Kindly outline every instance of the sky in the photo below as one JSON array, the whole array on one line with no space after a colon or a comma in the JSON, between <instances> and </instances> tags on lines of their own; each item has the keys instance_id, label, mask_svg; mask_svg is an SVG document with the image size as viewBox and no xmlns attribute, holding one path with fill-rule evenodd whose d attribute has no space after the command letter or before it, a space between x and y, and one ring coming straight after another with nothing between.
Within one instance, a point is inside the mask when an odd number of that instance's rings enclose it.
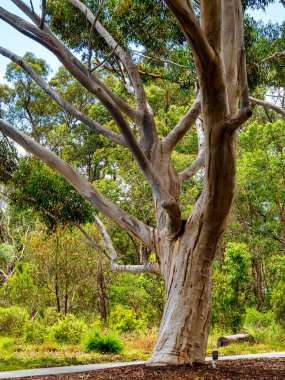
<instances>
[{"instance_id":1,"label":"sky","mask_svg":"<svg viewBox=\"0 0 285 380\"><path fill-rule=\"evenodd\" d=\"M24 36L15 30L3 21L0 19L0 45L8 49L21 56L25 54L27 51L32 52L39 58L45 59L54 72L60 67L60 63L54 55L39 44ZM285 9L277 0L275 4L271 4L267 9L266 12L258 11L250 12L251 15L258 20L261 20L265 23L269 21L281 23L281 22L285 21ZM12 4L11 0L0 0L0 6L11 12L12 12L24 17L14 4ZM9 60L0 55L0 82L3 82L6 67L9 62ZM39 9L40 0L33 0L35 10L38 11Z\"/></svg>"}]
</instances>

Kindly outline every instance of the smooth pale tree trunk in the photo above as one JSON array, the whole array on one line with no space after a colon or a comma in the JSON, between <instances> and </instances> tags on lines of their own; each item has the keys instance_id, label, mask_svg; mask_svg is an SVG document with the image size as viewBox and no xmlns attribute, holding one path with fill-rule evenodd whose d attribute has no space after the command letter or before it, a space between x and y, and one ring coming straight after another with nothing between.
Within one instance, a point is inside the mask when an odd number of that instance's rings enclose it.
<instances>
[{"instance_id":1,"label":"smooth pale tree trunk","mask_svg":"<svg viewBox=\"0 0 285 380\"><path fill-rule=\"evenodd\" d=\"M152 356L149 362L156 365L160 364L164 365L169 364L183 364L203 361L206 347L210 320L211 294L211 273L212 269L211 262L205 259L203 249L199 249L199 243L201 231L199 224L194 232L193 238L190 239L181 237L174 245L172 253L173 260L169 269L165 268L166 293L167 297L163 316L155 348Z\"/></svg>"},{"instance_id":2,"label":"smooth pale tree trunk","mask_svg":"<svg viewBox=\"0 0 285 380\"><path fill-rule=\"evenodd\" d=\"M179 237L173 240L169 234L158 209L157 219L161 221L157 241L161 264L161 271L165 280L166 292L166 302L162 320L153 354L149 361L150 364L161 365L174 364L190 364L204 361L210 323L211 297L212 267L217 245L226 228L233 200L235 184L235 137L219 127L225 120L227 108L225 106L219 115L221 119L216 128L217 120L213 120L212 116L204 115L205 121L209 118L206 136L207 141L218 147L206 155L206 181L204 189L193 210L190 217L182 227ZM159 171L168 170L168 175L164 177L171 180L167 186L173 190L172 195L179 192L179 184L173 169L169 165L165 157L161 157L159 164ZM215 176L207 177L207 170L210 166Z\"/></svg>"}]
</instances>

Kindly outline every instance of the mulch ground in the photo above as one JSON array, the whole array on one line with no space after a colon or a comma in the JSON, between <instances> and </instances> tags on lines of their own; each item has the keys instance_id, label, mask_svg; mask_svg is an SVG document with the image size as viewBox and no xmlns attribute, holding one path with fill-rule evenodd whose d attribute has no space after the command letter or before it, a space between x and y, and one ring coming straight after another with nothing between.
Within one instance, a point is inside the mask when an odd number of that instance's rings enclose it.
<instances>
[{"instance_id":1,"label":"mulch ground","mask_svg":"<svg viewBox=\"0 0 285 380\"><path fill-rule=\"evenodd\" d=\"M267 380L285 380L285 358L277 359L263 359L245 360L223 361L217 362L217 368L213 369L211 363L200 366L192 367L188 366L174 367L150 367L143 365L139 365L79 373L45 376L37 376L26 378L22 378L22 380L33 380L37 379L42 380L114 380L203 380L246 380L250 379Z\"/></svg>"}]
</instances>

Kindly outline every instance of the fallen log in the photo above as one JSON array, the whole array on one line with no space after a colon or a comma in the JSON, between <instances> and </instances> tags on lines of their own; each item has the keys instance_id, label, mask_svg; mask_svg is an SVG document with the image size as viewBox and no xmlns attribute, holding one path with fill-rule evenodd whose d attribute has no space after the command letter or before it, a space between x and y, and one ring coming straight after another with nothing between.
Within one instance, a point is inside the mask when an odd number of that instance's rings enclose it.
<instances>
[{"instance_id":1,"label":"fallen log","mask_svg":"<svg viewBox=\"0 0 285 380\"><path fill-rule=\"evenodd\" d=\"M227 346L232 343L240 342L244 342L244 341L253 343L254 341L254 340L253 336L248 333L242 333L238 334L220 337L217 342L217 346L218 348L220 347Z\"/></svg>"}]
</instances>

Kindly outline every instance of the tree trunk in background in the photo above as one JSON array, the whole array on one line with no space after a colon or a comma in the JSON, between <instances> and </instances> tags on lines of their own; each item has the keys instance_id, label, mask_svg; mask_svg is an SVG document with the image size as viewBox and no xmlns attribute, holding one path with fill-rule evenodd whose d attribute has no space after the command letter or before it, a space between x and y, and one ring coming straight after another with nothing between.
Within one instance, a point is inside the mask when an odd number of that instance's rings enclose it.
<instances>
[{"instance_id":1,"label":"tree trunk in background","mask_svg":"<svg viewBox=\"0 0 285 380\"><path fill-rule=\"evenodd\" d=\"M98 309L102 320L106 322L108 317L108 300L106 283L104 275L104 270L103 270L101 262L99 261L97 276L97 285L99 289L98 290Z\"/></svg>"},{"instance_id":2,"label":"tree trunk in background","mask_svg":"<svg viewBox=\"0 0 285 380\"><path fill-rule=\"evenodd\" d=\"M257 310L260 311L262 310L264 303L264 294L263 287L262 272L260 262L261 261L257 258L252 257L254 258L251 259L252 275L254 280L253 283L253 289L254 293L257 303Z\"/></svg>"}]
</instances>

